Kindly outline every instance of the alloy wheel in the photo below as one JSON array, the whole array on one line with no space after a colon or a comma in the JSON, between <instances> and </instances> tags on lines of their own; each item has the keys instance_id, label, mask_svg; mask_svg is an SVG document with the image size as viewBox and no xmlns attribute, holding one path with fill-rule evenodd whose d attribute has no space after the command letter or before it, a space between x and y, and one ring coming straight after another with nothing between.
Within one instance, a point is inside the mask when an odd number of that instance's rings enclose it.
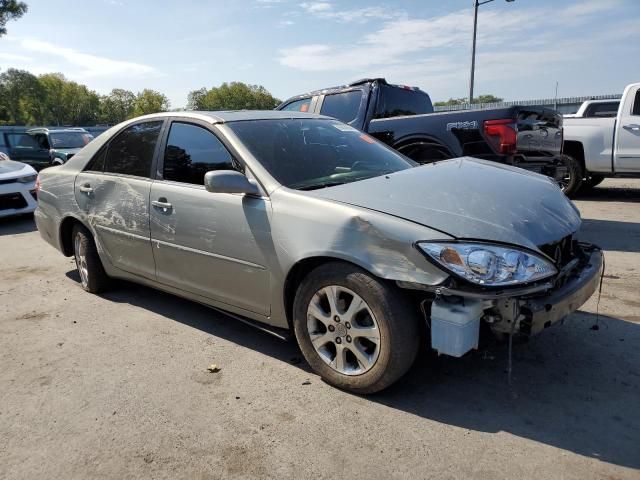
<instances>
[{"instance_id":1,"label":"alloy wheel","mask_svg":"<svg viewBox=\"0 0 640 480\"><path fill-rule=\"evenodd\" d=\"M315 350L325 363L339 373L346 375L360 375L371 369L377 361L380 350L380 333L376 319L366 302L358 295L349 289L341 286L331 285L318 290L311 299L307 311L307 326L311 342Z\"/></svg>"},{"instance_id":2,"label":"alloy wheel","mask_svg":"<svg viewBox=\"0 0 640 480\"><path fill-rule=\"evenodd\" d=\"M88 269L86 255L86 248L80 234L75 236L74 242L74 246L76 265L80 275L82 284L85 288L88 283Z\"/></svg>"}]
</instances>

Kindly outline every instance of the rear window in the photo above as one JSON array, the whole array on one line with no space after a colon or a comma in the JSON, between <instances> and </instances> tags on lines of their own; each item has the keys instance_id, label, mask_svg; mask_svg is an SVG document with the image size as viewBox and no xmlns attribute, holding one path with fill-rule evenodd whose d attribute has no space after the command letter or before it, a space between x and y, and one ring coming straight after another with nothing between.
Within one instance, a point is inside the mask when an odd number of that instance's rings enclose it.
<instances>
[{"instance_id":1,"label":"rear window","mask_svg":"<svg viewBox=\"0 0 640 480\"><path fill-rule=\"evenodd\" d=\"M349 123L356 119L360 106L362 98L362 90L353 90L347 92L329 95L325 96L321 109L321 114L338 119L345 123Z\"/></svg>"},{"instance_id":2,"label":"rear window","mask_svg":"<svg viewBox=\"0 0 640 480\"><path fill-rule=\"evenodd\" d=\"M599 103L593 104L588 106L585 113L585 117L616 117L619 105L619 102L608 102L606 103Z\"/></svg>"},{"instance_id":3,"label":"rear window","mask_svg":"<svg viewBox=\"0 0 640 480\"><path fill-rule=\"evenodd\" d=\"M374 118L387 118L391 117L432 113L433 109L431 101L428 95L424 92L386 85L381 85L379 99Z\"/></svg>"},{"instance_id":4,"label":"rear window","mask_svg":"<svg viewBox=\"0 0 640 480\"><path fill-rule=\"evenodd\" d=\"M154 152L163 121L150 121L133 125L129 127L115 137L109 144L105 161L104 171L111 173L137 176L142 177L149 177Z\"/></svg>"}]
</instances>

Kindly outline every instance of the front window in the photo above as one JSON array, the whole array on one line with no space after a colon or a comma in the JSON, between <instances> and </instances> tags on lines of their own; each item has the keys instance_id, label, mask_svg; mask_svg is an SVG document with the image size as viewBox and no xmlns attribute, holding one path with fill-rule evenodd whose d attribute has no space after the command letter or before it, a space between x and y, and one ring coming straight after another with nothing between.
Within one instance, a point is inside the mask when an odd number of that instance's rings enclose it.
<instances>
[{"instance_id":1,"label":"front window","mask_svg":"<svg viewBox=\"0 0 640 480\"><path fill-rule=\"evenodd\" d=\"M277 181L286 187L302 190L310 190L343 184L366 179L410 168L417 164L382 144L368 135L338 121L318 119L284 119L282 120L263 120L232 122L227 124L254 156Z\"/></svg>"},{"instance_id":2,"label":"front window","mask_svg":"<svg viewBox=\"0 0 640 480\"><path fill-rule=\"evenodd\" d=\"M51 148L57 149L72 148L81 148L88 144L93 139L92 135L86 132L50 132L49 137Z\"/></svg>"},{"instance_id":3,"label":"front window","mask_svg":"<svg viewBox=\"0 0 640 480\"><path fill-rule=\"evenodd\" d=\"M286 111L309 112L309 110L312 98L311 97L303 99L292 102L280 109Z\"/></svg>"},{"instance_id":4,"label":"front window","mask_svg":"<svg viewBox=\"0 0 640 480\"><path fill-rule=\"evenodd\" d=\"M336 94L326 95L323 101L321 109L321 114L341 120L342 122L349 123L355 120L358 114L362 100L363 94L361 90L353 90Z\"/></svg>"},{"instance_id":5,"label":"front window","mask_svg":"<svg viewBox=\"0 0 640 480\"><path fill-rule=\"evenodd\" d=\"M171 127L164 156L163 178L167 180L198 185L204 185L204 176L208 171L217 170L235 170L234 160L229 152L213 133L199 126L184 123L174 122Z\"/></svg>"}]
</instances>

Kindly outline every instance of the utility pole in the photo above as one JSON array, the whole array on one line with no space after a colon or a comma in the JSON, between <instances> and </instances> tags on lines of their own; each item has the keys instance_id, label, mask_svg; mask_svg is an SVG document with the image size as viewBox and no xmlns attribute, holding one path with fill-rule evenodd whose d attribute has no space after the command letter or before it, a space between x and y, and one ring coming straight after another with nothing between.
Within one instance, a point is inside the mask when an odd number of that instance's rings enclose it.
<instances>
[{"instance_id":1,"label":"utility pole","mask_svg":"<svg viewBox=\"0 0 640 480\"><path fill-rule=\"evenodd\" d=\"M474 87L475 65L476 48L477 30L477 25L478 13L479 7L486 4L491 2L495 0L486 0L482 1L474 0L474 15L473 34L472 47L471 70L470 75L469 98L469 103L472 104L474 96ZM514 0L504 0L509 3L516 1Z\"/></svg>"}]
</instances>

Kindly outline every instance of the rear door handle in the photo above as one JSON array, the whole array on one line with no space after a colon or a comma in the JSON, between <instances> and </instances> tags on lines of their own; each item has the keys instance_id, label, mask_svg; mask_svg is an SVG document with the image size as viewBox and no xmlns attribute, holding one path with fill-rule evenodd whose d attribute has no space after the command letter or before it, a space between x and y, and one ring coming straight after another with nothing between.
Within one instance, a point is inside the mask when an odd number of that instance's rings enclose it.
<instances>
[{"instance_id":1,"label":"rear door handle","mask_svg":"<svg viewBox=\"0 0 640 480\"><path fill-rule=\"evenodd\" d=\"M640 131L640 125L636 124L629 124L622 127L628 130L636 131Z\"/></svg>"},{"instance_id":2,"label":"rear door handle","mask_svg":"<svg viewBox=\"0 0 640 480\"><path fill-rule=\"evenodd\" d=\"M160 209L165 213L171 210L172 210L172 204L168 202L166 198L162 197L160 199L152 201L151 204L156 208Z\"/></svg>"},{"instance_id":3,"label":"rear door handle","mask_svg":"<svg viewBox=\"0 0 640 480\"><path fill-rule=\"evenodd\" d=\"M89 195L93 192L93 188L89 185L91 184L86 183L79 188L80 192L85 193L88 195Z\"/></svg>"}]
</instances>

